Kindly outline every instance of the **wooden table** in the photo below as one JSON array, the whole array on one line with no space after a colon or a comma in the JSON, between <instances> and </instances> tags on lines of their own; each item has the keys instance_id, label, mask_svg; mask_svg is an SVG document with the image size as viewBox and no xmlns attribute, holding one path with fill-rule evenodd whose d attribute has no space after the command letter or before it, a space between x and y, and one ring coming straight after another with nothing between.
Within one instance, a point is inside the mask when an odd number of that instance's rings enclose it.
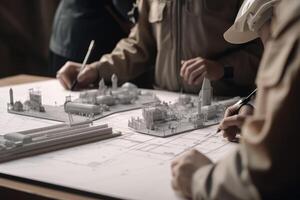
<instances>
[{"instance_id":1,"label":"wooden table","mask_svg":"<svg viewBox=\"0 0 300 200\"><path fill-rule=\"evenodd\" d=\"M89 197L85 195L77 194L75 193L79 193L81 192L74 191L72 192L57 188L51 188L46 186L33 183L27 183L26 181L18 180L17 180L13 178L9 178L5 176L0 174L0 193L1 199L14 199L23 200L21 199L40 200L57 199L66 200L91 200L102 199L100 198L95 198Z\"/></svg>"},{"instance_id":2,"label":"wooden table","mask_svg":"<svg viewBox=\"0 0 300 200\"><path fill-rule=\"evenodd\" d=\"M99 199L99 197L95 198L91 197L87 197L87 195L81 194L77 194L81 192L70 191L66 191L66 189L52 188L38 183L32 182L30 183L24 180L19 179L12 177L6 175L0 174L0 193L1 199L22 199L39 200L52 199L75 200L79 200L84 199L88 200ZM40 81L51 80L52 78L47 77L35 76L22 74L18 75L1 79L0 80L0 86L6 86L20 84L36 82Z\"/></svg>"},{"instance_id":3,"label":"wooden table","mask_svg":"<svg viewBox=\"0 0 300 200\"><path fill-rule=\"evenodd\" d=\"M50 80L53 78L38 76L29 75L21 74L19 75L13 76L1 79L0 80L0 87L5 86L21 84L36 82L41 81Z\"/></svg>"}]
</instances>

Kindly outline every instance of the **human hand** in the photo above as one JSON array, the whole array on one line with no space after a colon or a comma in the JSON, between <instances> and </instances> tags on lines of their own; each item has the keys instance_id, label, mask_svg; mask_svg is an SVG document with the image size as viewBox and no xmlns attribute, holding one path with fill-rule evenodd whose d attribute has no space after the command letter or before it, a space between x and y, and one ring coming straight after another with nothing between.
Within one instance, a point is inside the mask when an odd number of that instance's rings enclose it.
<instances>
[{"instance_id":1,"label":"human hand","mask_svg":"<svg viewBox=\"0 0 300 200\"><path fill-rule=\"evenodd\" d=\"M224 70L222 65L214 61L206 59L199 57L198 57L185 61L182 62L181 70L180 71L180 75L188 84L193 85L197 85L201 84L204 78L205 77L206 77L210 80L218 80L222 78L224 74Z\"/></svg>"},{"instance_id":2,"label":"human hand","mask_svg":"<svg viewBox=\"0 0 300 200\"><path fill-rule=\"evenodd\" d=\"M172 185L173 189L177 191L183 195L184 197L191 198L192 196L192 179L193 175L199 168L212 163L212 161L204 155L198 151L194 149L185 153L185 154L178 158L173 161L171 165L172 175Z\"/></svg>"},{"instance_id":3,"label":"human hand","mask_svg":"<svg viewBox=\"0 0 300 200\"><path fill-rule=\"evenodd\" d=\"M65 64L57 73L56 77L64 88L67 89L71 89L73 81L77 78L78 84L77 88L83 88L88 86L88 85L97 81L98 76L98 72L96 68L96 63L88 64L87 64L85 68L80 73L81 66L82 64L69 61L65 63Z\"/></svg>"},{"instance_id":4,"label":"human hand","mask_svg":"<svg viewBox=\"0 0 300 200\"><path fill-rule=\"evenodd\" d=\"M221 130L223 135L223 137L228 138L229 141L236 141L236 135L241 132L241 128L244 123L246 118L251 115L253 114L254 109L251 105L247 104L240 107L240 105L233 105L227 108L223 119L219 125L219 130Z\"/></svg>"}]
</instances>

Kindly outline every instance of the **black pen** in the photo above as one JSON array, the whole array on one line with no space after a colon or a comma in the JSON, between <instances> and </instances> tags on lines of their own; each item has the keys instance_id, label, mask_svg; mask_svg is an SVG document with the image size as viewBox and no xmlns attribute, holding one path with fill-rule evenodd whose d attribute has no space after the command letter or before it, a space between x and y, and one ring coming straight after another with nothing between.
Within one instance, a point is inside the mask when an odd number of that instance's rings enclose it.
<instances>
[{"instance_id":1,"label":"black pen","mask_svg":"<svg viewBox=\"0 0 300 200\"><path fill-rule=\"evenodd\" d=\"M250 93L247 97L243 98L233 105L235 106L239 106L237 111L239 111L239 110L242 106L248 104L246 103L250 103L249 102L256 93L257 89L257 87L255 90ZM219 133L221 130L222 129L218 129L216 133Z\"/></svg>"},{"instance_id":2,"label":"black pen","mask_svg":"<svg viewBox=\"0 0 300 200\"><path fill-rule=\"evenodd\" d=\"M83 62L79 72L78 74L80 74L81 70L82 72L83 70L84 69L86 65L92 50L94 47L94 43L95 43L93 39L90 43L88 50ZM73 82L71 87L71 91L75 91L74 90L76 87L78 83L78 81L77 76L76 78Z\"/></svg>"}]
</instances>

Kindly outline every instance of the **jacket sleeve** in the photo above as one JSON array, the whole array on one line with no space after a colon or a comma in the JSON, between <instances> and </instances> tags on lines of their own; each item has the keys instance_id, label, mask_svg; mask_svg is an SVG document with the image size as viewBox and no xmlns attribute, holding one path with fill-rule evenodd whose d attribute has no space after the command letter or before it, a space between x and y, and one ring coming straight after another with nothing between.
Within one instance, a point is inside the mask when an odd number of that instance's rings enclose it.
<instances>
[{"instance_id":1,"label":"jacket sleeve","mask_svg":"<svg viewBox=\"0 0 300 200\"><path fill-rule=\"evenodd\" d=\"M238 148L225 159L215 164L201 168L193 175L193 186L192 190L194 199L275 199L288 199L299 195L298 183L300 179L299 166L300 168L299 153L299 142L300 136L298 133L300 129L299 117L300 109L299 103L300 99L299 91L300 85L300 60L296 58L300 52L299 41L293 41L292 37L288 36L284 40L268 45L260 68L257 80L258 88L258 92L256 100L256 109L254 115L246 121L242 131L243 135L242 141Z\"/></svg>"},{"instance_id":2,"label":"jacket sleeve","mask_svg":"<svg viewBox=\"0 0 300 200\"><path fill-rule=\"evenodd\" d=\"M232 66L233 68L233 80L232 78L233 83L239 86L243 86L250 87L251 89L255 87L255 80L261 57L263 51L263 47L261 42L258 40L256 40L240 46L236 48L231 50L223 56L218 59L218 61L224 65Z\"/></svg>"},{"instance_id":3,"label":"jacket sleeve","mask_svg":"<svg viewBox=\"0 0 300 200\"><path fill-rule=\"evenodd\" d=\"M228 81L233 83L234 85L244 87L246 87L241 90L249 89L244 93L247 94L255 88L255 80L258 69L261 59L263 52L263 46L262 42L258 39L255 40L239 46L235 45L236 47L230 50L217 60L224 65L232 66L234 68L233 73L233 79ZM240 8L244 0L237 0L237 8ZM222 81L221 80L222 84L227 83Z\"/></svg>"},{"instance_id":4,"label":"jacket sleeve","mask_svg":"<svg viewBox=\"0 0 300 200\"><path fill-rule=\"evenodd\" d=\"M138 22L132 29L128 37L122 40L118 43L113 51L109 54L104 55L97 64L97 68L99 73L99 77L103 78L109 81L111 76L114 72L122 83L138 76L147 70L153 64L156 53L155 41L151 29L148 19L149 6L147 0L138 0L139 17Z\"/></svg>"},{"instance_id":5,"label":"jacket sleeve","mask_svg":"<svg viewBox=\"0 0 300 200\"><path fill-rule=\"evenodd\" d=\"M252 185L250 181L249 176L245 170L242 166L243 165L240 151L239 149L230 153L230 154L226 159L222 160L217 163L201 168L194 174L192 182L192 191L194 200L215 199L229 200L252 199L257 199L258 195L255 189Z\"/></svg>"}]
</instances>

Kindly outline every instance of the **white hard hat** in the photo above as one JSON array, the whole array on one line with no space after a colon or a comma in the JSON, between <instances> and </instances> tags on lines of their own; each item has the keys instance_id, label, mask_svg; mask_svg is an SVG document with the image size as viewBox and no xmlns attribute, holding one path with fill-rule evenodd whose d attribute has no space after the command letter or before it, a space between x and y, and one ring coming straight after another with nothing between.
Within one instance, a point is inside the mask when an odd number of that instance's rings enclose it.
<instances>
[{"instance_id":1,"label":"white hard hat","mask_svg":"<svg viewBox=\"0 0 300 200\"><path fill-rule=\"evenodd\" d=\"M224 34L225 40L231 43L236 44L246 43L259 37L258 32L263 25L272 17L274 5L280 0L244 0L244 1L237 15L236 19L234 23Z\"/></svg>"}]
</instances>

